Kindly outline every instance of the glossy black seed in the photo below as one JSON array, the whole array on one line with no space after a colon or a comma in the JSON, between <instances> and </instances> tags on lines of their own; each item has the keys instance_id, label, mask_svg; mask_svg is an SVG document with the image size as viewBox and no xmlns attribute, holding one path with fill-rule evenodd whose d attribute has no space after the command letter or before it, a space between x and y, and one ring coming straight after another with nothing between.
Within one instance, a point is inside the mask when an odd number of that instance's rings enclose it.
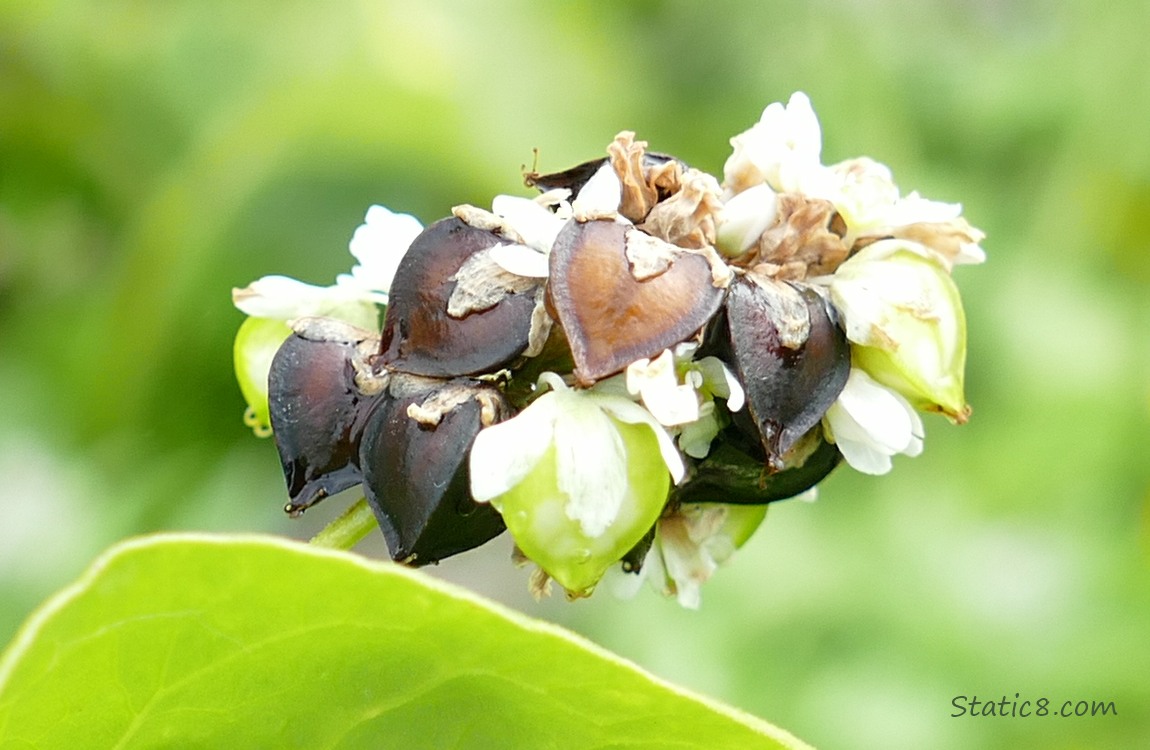
<instances>
[{"instance_id":1,"label":"glossy black seed","mask_svg":"<svg viewBox=\"0 0 1150 750\"><path fill-rule=\"evenodd\" d=\"M399 265L393 281L381 338L381 359L389 368L413 374L437 377L453 377L494 371L509 365L527 348L534 302L534 293L509 293L492 307L457 318L448 314L448 305L457 284L456 275L471 256L506 240L491 232L473 227L456 218L447 218L430 225L415 239Z\"/></svg>"},{"instance_id":2,"label":"glossy black seed","mask_svg":"<svg viewBox=\"0 0 1150 750\"><path fill-rule=\"evenodd\" d=\"M715 442L709 455L695 465L688 479L673 490L671 498L673 502L685 503L716 502L739 504L764 504L792 497L814 486L828 475L840 463L841 455L835 446L825 441L819 433L806 438L818 441L813 450L800 465L787 467L773 473L768 472L764 464L765 457L760 445L745 440L740 430L730 426Z\"/></svg>"},{"instance_id":3,"label":"glossy black seed","mask_svg":"<svg viewBox=\"0 0 1150 750\"><path fill-rule=\"evenodd\" d=\"M483 398L495 403L497 411L502 409L502 397L496 389L469 382L453 381L446 383L429 383L427 389L390 398L384 407L377 409L365 427L360 449L365 495L376 515L393 559L416 566L431 563L481 545L505 530L502 518L490 505L474 503L469 492L468 454L473 440L482 426ZM465 394L443 414L436 425L409 415L409 408L422 406L435 396L444 396L444 389L457 389Z\"/></svg>"},{"instance_id":4,"label":"glossy black seed","mask_svg":"<svg viewBox=\"0 0 1150 750\"><path fill-rule=\"evenodd\" d=\"M271 423L291 501L286 508L289 513L298 514L326 497L358 484L361 480L358 458L358 438L364 421L378 397L364 396L356 386L352 360L356 353L356 341L311 340L293 333L279 349L273 360L269 375L269 402Z\"/></svg>"},{"instance_id":5,"label":"glossy black seed","mask_svg":"<svg viewBox=\"0 0 1150 750\"><path fill-rule=\"evenodd\" d=\"M759 283L745 275L732 284L726 302L725 331L721 320L716 328L719 353L733 364L746 393L748 414L761 441L769 469L782 470L786 455L807 432L817 425L845 385L850 369L850 348L844 333L830 318L823 298L810 287L795 287L801 298L796 298L789 287L779 282ZM793 341L796 324L809 323L809 332L802 342Z\"/></svg>"},{"instance_id":6,"label":"glossy black seed","mask_svg":"<svg viewBox=\"0 0 1150 750\"><path fill-rule=\"evenodd\" d=\"M590 179L607 160L607 157L588 161L559 172L547 174L541 174L533 172L524 175L524 182L527 187L537 188L541 191L556 189L567 189L571 191L573 197Z\"/></svg>"},{"instance_id":7,"label":"glossy black seed","mask_svg":"<svg viewBox=\"0 0 1150 750\"><path fill-rule=\"evenodd\" d=\"M542 191L564 188L570 190L573 198L608 159L604 157L582 163L563 171L543 175L533 172L524 175L524 181L527 187L534 187ZM677 162L686 170L686 164L672 156L660 153L644 152L642 162L645 171L673 161Z\"/></svg>"}]
</instances>

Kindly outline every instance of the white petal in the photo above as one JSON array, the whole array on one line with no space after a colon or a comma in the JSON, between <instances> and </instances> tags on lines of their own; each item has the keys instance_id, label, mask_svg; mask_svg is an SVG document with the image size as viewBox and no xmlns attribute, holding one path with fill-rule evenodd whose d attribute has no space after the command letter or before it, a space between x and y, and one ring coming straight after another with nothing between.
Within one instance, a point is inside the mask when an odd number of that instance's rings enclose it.
<instances>
[{"instance_id":1,"label":"white petal","mask_svg":"<svg viewBox=\"0 0 1150 750\"><path fill-rule=\"evenodd\" d=\"M871 474L887 473L891 467L890 457L899 453L911 456L921 454L923 430L921 419L906 400L896 392L877 383L861 369L853 368L842 393L825 415L826 435L836 444L849 464L857 470Z\"/></svg>"},{"instance_id":2,"label":"white petal","mask_svg":"<svg viewBox=\"0 0 1150 750\"><path fill-rule=\"evenodd\" d=\"M521 482L536 465L550 447L553 439L556 410L555 394L544 394L512 419L485 428L478 433L470 450L469 461L471 493L477 502L486 502L505 493Z\"/></svg>"},{"instance_id":3,"label":"white petal","mask_svg":"<svg viewBox=\"0 0 1150 750\"><path fill-rule=\"evenodd\" d=\"M824 418L829 427L827 437L833 441L849 465L856 470L866 474L879 475L888 473L892 469L891 454L876 447L865 437L866 433L837 401L827 411Z\"/></svg>"},{"instance_id":4,"label":"white petal","mask_svg":"<svg viewBox=\"0 0 1150 750\"><path fill-rule=\"evenodd\" d=\"M802 91L793 93L789 99L785 109L787 142L794 150L810 153L817 159L821 152L821 127L808 96Z\"/></svg>"},{"instance_id":5,"label":"white petal","mask_svg":"<svg viewBox=\"0 0 1150 750\"><path fill-rule=\"evenodd\" d=\"M340 283L351 284L364 289L382 292L389 291L398 264L415 238L423 229L419 220L408 214L395 213L380 205L373 205L367 211L364 223L356 229L349 243L349 249L359 262L350 275L341 277Z\"/></svg>"},{"instance_id":6,"label":"white petal","mask_svg":"<svg viewBox=\"0 0 1150 750\"><path fill-rule=\"evenodd\" d=\"M677 385L671 388L644 392L643 403L659 423L668 427L690 423L696 421L699 416L699 400L695 389L690 385Z\"/></svg>"},{"instance_id":7,"label":"white petal","mask_svg":"<svg viewBox=\"0 0 1150 750\"><path fill-rule=\"evenodd\" d=\"M912 424L911 429L912 437L907 447L902 450L902 454L912 457L920 455L923 449L924 436L925 432L921 418L917 411L910 405L905 398L895 391L891 393L899 400L909 416Z\"/></svg>"},{"instance_id":8,"label":"white petal","mask_svg":"<svg viewBox=\"0 0 1150 750\"><path fill-rule=\"evenodd\" d=\"M717 217L717 234L716 245L728 256L739 256L757 243L764 231L774 223L777 217L778 198L776 193L767 184L762 183L739 193L728 200Z\"/></svg>"},{"instance_id":9,"label":"white petal","mask_svg":"<svg viewBox=\"0 0 1150 750\"><path fill-rule=\"evenodd\" d=\"M711 443L720 431L720 424L713 401L708 401L700 407L700 417L693 422L682 425L679 429L678 443L682 451L689 456L699 459L705 458L709 454Z\"/></svg>"},{"instance_id":10,"label":"white petal","mask_svg":"<svg viewBox=\"0 0 1150 750\"><path fill-rule=\"evenodd\" d=\"M961 204L940 202L924 198L914 191L894 203L885 217L887 225L894 227L924 222L929 223L943 223L959 217L962 212Z\"/></svg>"},{"instance_id":11,"label":"white petal","mask_svg":"<svg viewBox=\"0 0 1150 750\"><path fill-rule=\"evenodd\" d=\"M691 365L703 374L705 387L715 395L726 400L728 410L733 411L740 411L745 403L745 392L738 380L724 362L716 357L706 357Z\"/></svg>"},{"instance_id":12,"label":"white petal","mask_svg":"<svg viewBox=\"0 0 1150 750\"><path fill-rule=\"evenodd\" d=\"M761 118L752 128L730 140L735 151L724 166L725 183L729 191L736 193L764 181L778 192L802 192L821 196L827 189L824 184L830 179L829 171L821 165L821 129L808 97L803 92L795 92L785 106L780 103L773 103L764 110Z\"/></svg>"},{"instance_id":13,"label":"white petal","mask_svg":"<svg viewBox=\"0 0 1150 750\"><path fill-rule=\"evenodd\" d=\"M859 344L893 350L900 344L899 334L909 321L933 321L953 327L952 303L945 294L946 286L939 278L944 272L937 262L936 254L919 243L901 240L883 240L868 246L838 268L830 280L830 295L835 307L842 313L848 339ZM904 262L906 255L895 258L896 253L910 253L930 262Z\"/></svg>"},{"instance_id":14,"label":"white petal","mask_svg":"<svg viewBox=\"0 0 1150 750\"><path fill-rule=\"evenodd\" d=\"M653 360L640 360L628 366L626 373L627 389L633 395L640 395L644 405L659 423L670 426L693 422L698 418L699 400L692 384L680 385L672 351L668 349Z\"/></svg>"},{"instance_id":15,"label":"white petal","mask_svg":"<svg viewBox=\"0 0 1150 750\"><path fill-rule=\"evenodd\" d=\"M609 417L599 408L594 399L578 392L556 394L562 401L556 418L554 434L556 451L558 488L569 498L565 508L568 518L578 522L583 533L592 538L600 536L617 517L629 488L625 447L621 436Z\"/></svg>"},{"instance_id":16,"label":"white petal","mask_svg":"<svg viewBox=\"0 0 1150 750\"><path fill-rule=\"evenodd\" d=\"M653 549L648 552L642 567L638 572L626 572L619 566L612 566L605 575L601 584L606 586L616 598L627 600L633 599L646 579L648 574L647 560L652 559Z\"/></svg>"},{"instance_id":17,"label":"white petal","mask_svg":"<svg viewBox=\"0 0 1150 750\"><path fill-rule=\"evenodd\" d=\"M685 467L681 456L675 447L672 438L645 408L624 398L598 395L596 397L603 409L622 422L630 424L646 424L651 427L658 441L662 457L676 484L682 481L685 476Z\"/></svg>"},{"instance_id":18,"label":"white petal","mask_svg":"<svg viewBox=\"0 0 1150 750\"><path fill-rule=\"evenodd\" d=\"M491 259L498 265L506 271L519 276L531 278L547 278L549 274L548 265L548 259L546 255L526 245L512 244L500 244L493 247L488 251Z\"/></svg>"},{"instance_id":19,"label":"white petal","mask_svg":"<svg viewBox=\"0 0 1150 750\"><path fill-rule=\"evenodd\" d=\"M863 429L871 442L892 454L901 452L910 445L913 434L912 410L905 406L905 402L892 391L878 384L863 371L853 368L846 384L837 401L850 415L853 421ZM836 429L836 438L840 433Z\"/></svg>"},{"instance_id":20,"label":"white petal","mask_svg":"<svg viewBox=\"0 0 1150 750\"><path fill-rule=\"evenodd\" d=\"M356 295L334 287L321 287L305 283L289 277L279 275L263 276L244 289L233 289L233 302L237 308L251 316L282 320L321 314L329 308L355 299Z\"/></svg>"},{"instance_id":21,"label":"white petal","mask_svg":"<svg viewBox=\"0 0 1150 750\"><path fill-rule=\"evenodd\" d=\"M791 499L809 503L817 502L819 489L817 485L811 487L804 491L792 497Z\"/></svg>"},{"instance_id":22,"label":"white petal","mask_svg":"<svg viewBox=\"0 0 1150 750\"><path fill-rule=\"evenodd\" d=\"M978 243L962 243L958 253L953 259L954 264L979 264L984 263L987 259L986 253Z\"/></svg>"},{"instance_id":23,"label":"white petal","mask_svg":"<svg viewBox=\"0 0 1150 750\"><path fill-rule=\"evenodd\" d=\"M606 161L586 183L572 202L572 207L575 217L582 221L600 218L614 218L617 214L622 199L622 185L610 162Z\"/></svg>"},{"instance_id":24,"label":"white petal","mask_svg":"<svg viewBox=\"0 0 1150 750\"><path fill-rule=\"evenodd\" d=\"M668 578L673 579L679 605L696 610L701 602L701 585L707 581L718 567L715 551L725 560L734 552L734 543L724 532L723 526L726 516L726 507L718 504L708 504L707 507L693 506L661 519L658 525L658 543Z\"/></svg>"},{"instance_id":25,"label":"white petal","mask_svg":"<svg viewBox=\"0 0 1150 750\"><path fill-rule=\"evenodd\" d=\"M497 195L492 202L493 213L505 219L524 241L525 244L542 253L549 253L558 232L564 227L565 221L536 201L528 198L506 195Z\"/></svg>"}]
</instances>

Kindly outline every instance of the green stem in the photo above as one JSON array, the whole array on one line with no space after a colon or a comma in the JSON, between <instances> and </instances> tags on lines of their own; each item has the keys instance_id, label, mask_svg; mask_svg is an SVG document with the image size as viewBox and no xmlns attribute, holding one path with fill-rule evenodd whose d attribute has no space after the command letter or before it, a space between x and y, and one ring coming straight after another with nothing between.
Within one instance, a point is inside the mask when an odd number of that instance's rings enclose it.
<instances>
[{"instance_id":1,"label":"green stem","mask_svg":"<svg viewBox=\"0 0 1150 750\"><path fill-rule=\"evenodd\" d=\"M365 498L361 498L311 539L309 543L318 547L346 550L351 549L377 527L377 521Z\"/></svg>"}]
</instances>

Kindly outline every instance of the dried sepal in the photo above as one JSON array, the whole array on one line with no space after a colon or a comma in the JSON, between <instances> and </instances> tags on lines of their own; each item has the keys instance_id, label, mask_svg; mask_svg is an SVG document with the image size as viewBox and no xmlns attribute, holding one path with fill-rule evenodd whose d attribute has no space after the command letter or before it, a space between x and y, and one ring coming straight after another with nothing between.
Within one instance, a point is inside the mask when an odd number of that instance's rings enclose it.
<instances>
[{"instance_id":1,"label":"dried sepal","mask_svg":"<svg viewBox=\"0 0 1150 750\"><path fill-rule=\"evenodd\" d=\"M832 273L848 257L849 249L843 239L846 227L833 204L826 200L810 198L797 194L785 193L778 196L776 221L762 234L757 246L734 262L749 267L756 267L760 273L784 280L802 280L808 277Z\"/></svg>"},{"instance_id":2,"label":"dried sepal","mask_svg":"<svg viewBox=\"0 0 1150 750\"><path fill-rule=\"evenodd\" d=\"M676 246L691 248L701 248L714 245L716 241L716 216L722 211L721 190L716 178L693 168L685 170L680 179L681 187L673 194L653 207L639 228Z\"/></svg>"},{"instance_id":3,"label":"dried sepal","mask_svg":"<svg viewBox=\"0 0 1150 750\"><path fill-rule=\"evenodd\" d=\"M634 223L642 222L656 205L678 191L684 166L677 160L671 157L647 152L647 141L634 141L634 132L622 130L608 147L609 160L622 185L622 198L619 213Z\"/></svg>"}]
</instances>

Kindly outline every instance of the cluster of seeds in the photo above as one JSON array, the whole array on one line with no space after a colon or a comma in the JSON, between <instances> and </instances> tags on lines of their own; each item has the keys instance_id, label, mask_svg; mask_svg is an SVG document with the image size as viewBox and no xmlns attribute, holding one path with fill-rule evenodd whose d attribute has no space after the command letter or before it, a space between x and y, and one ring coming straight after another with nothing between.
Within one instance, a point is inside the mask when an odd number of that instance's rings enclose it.
<instances>
[{"instance_id":1,"label":"cluster of seeds","mask_svg":"<svg viewBox=\"0 0 1150 750\"><path fill-rule=\"evenodd\" d=\"M956 263L982 261L981 234L960 217L960 207L900 194L885 167L864 157L824 167L818 123L805 96L797 93L788 104L769 106L758 124L736 138L721 181L620 132L604 157L555 174L525 175L537 198L498 196L489 210L463 205L430 227L375 206L351 243L360 264L330 288L269 276L235 292L236 305L251 315L237 339L237 366L253 424L274 434L288 486L288 513L298 514L332 494L361 483L395 560L421 566L470 549L509 529L519 557L538 565L531 584L542 593L553 578L572 596L588 595L612 565L696 606L699 584L759 526L769 502L806 494L843 460L869 474L889 471L891 455L921 451L923 429L916 411L938 412L961 424L970 415L963 393L965 322L951 271Z\"/></svg>"}]
</instances>

